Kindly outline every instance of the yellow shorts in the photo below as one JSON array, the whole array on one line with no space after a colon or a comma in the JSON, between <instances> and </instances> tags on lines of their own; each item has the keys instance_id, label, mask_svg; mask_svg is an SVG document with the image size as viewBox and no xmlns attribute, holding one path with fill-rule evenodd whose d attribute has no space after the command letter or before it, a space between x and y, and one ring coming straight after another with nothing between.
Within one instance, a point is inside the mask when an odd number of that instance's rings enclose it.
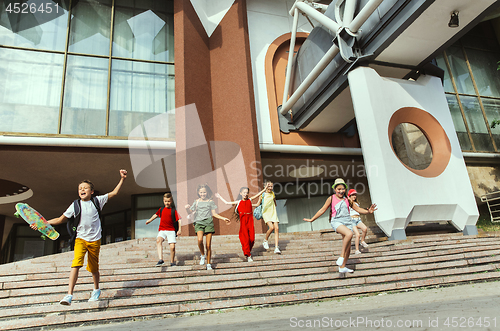
<instances>
[{"instance_id":1,"label":"yellow shorts","mask_svg":"<svg viewBox=\"0 0 500 331\"><path fill-rule=\"evenodd\" d=\"M85 254L88 252L87 265L87 270L92 273L95 273L99 271L99 262L100 244L100 240L92 242L88 242L80 238L76 238L75 242L74 251L74 258L71 267L81 267L83 266Z\"/></svg>"}]
</instances>

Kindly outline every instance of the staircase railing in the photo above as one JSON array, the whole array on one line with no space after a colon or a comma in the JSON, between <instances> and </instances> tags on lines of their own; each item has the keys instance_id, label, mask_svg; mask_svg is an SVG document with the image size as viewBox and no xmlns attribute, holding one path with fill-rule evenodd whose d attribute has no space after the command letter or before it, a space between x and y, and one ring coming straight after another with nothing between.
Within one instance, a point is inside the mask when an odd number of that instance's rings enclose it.
<instances>
[{"instance_id":1,"label":"staircase railing","mask_svg":"<svg viewBox=\"0 0 500 331\"><path fill-rule=\"evenodd\" d=\"M486 202L490 213L491 221L492 222L500 222L500 191L496 191L496 192L489 193L482 196L481 195L481 200L482 202Z\"/></svg>"}]
</instances>

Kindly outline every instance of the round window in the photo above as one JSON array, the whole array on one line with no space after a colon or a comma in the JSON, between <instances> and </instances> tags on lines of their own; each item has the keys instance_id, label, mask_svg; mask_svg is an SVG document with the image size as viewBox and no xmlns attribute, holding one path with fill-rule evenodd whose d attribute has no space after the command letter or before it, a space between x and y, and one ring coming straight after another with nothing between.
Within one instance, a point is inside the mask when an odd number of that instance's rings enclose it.
<instances>
[{"instance_id":1,"label":"round window","mask_svg":"<svg viewBox=\"0 0 500 331\"><path fill-rule=\"evenodd\" d=\"M427 168L431 164L433 155L431 146L427 138L420 128L413 124L409 123L401 123L397 125L392 133L392 147L399 160L408 167L417 170L422 170Z\"/></svg>"}]
</instances>

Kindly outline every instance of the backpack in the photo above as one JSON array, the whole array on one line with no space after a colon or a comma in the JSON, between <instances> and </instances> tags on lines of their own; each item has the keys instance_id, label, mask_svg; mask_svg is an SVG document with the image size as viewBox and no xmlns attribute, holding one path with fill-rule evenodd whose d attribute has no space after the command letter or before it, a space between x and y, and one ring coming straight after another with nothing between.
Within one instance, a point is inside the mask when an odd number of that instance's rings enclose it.
<instances>
[{"instance_id":1,"label":"backpack","mask_svg":"<svg viewBox=\"0 0 500 331\"><path fill-rule=\"evenodd\" d=\"M179 231L179 224L177 220L176 219L175 214L176 210L175 207L171 207L171 215L174 228L177 236L177 232ZM162 206L160 210L160 220L163 210L166 207Z\"/></svg>"},{"instance_id":2,"label":"backpack","mask_svg":"<svg viewBox=\"0 0 500 331\"><path fill-rule=\"evenodd\" d=\"M265 194L264 192L261 197L261 203L255 208L253 213L254 217L258 220L262 219L263 205L263 201Z\"/></svg>"},{"instance_id":3,"label":"backpack","mask_svg":"<svg viewBox=\"0 0 500 331\"><path fill-rule=\"evenodd\" d=\"M74 246L77 235L77 229L80 223L81 217L81 199L76 199L73 203L74 211L75 215L67 221L67 230L70 237L69 243L71 250L74 250ZM101 220L101 210L99 202L97 197L92 197L91 200L98 212L99 220Z\"/></svg>"}]
</instances>

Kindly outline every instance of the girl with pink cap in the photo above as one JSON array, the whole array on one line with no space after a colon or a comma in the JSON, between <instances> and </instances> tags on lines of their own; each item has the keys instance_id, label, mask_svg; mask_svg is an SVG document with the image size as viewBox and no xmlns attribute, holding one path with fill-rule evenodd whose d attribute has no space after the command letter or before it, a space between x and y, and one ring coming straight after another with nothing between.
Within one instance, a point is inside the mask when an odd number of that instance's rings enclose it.
<instances>
[{"instance_id":1,"label":"girl with pink cap","mask_svg":"<svg viewBox=\"0 0 500 331\"><path fill-rule=\"evenodd\" d=\"M351 247L351 241L353 234L353 224L351 220L350 213L351 208L346 197L347 185L342 178L337 178L332 187L334 190L334 194L327 199L323 207L310 219L304 218L303 220L307 222L312 222L325 213L330 206L331 208L331 226L336 232L342 235L343 241L341 254L336 263L339 267L339 272L342 273L353 272L353 270L346 267L347 260L349 259ZM366 214L373 213L376 209L376 205L372 204L369 209L364 209L354 205L351 207L361 214Z\"/></svg>"},{"instance_id":2,"label":"girl with pink cap","mask_svg":"<svg viewBox=\"0 0 500 331\"><path fill-rule=\"evenodd\" d=\"M350 214L353 224L353 231L355 235L355 250L356 248L355 254L361 254L361 251L359 249L360 238L361 236L361 245L365 248L369 247L365 240L366 235L368 230L367 226L362 223L360 215L353 207L355 205L359 208L359 204L357 198L357 191L354 189L350 189L348 192L348 198L350 206ZM362 235L360 236L359 230L361 229Z\"/></svg>"}]
</instances>

